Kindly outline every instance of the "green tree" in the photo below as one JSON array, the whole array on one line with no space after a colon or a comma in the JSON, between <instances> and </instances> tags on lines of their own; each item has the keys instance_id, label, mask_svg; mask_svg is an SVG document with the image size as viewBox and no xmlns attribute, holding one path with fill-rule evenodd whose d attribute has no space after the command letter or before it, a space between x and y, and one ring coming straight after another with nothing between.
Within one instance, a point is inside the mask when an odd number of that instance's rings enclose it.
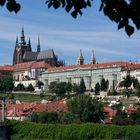
<instances>
[{"instance_id":1,"label":"green tree","mask_svg":"<svg viewBox=\"0 0 140 140\"><path fill-rule=\"evenodd\" d=\"M106 87L106 82L104 78L102 78L101 81L100 87L101 91L106 91L107 85Z\"/></svg>"},{"instance_id":2,"label":"green tree","mask_svg":"<svg viewBox=\"0 0 140 140\"><path fill-rule=\"evenodd\" d=\"M68 111L74 114L78 117L81 122L94 122L96 123L100 121L100 118L103 118L103 107L101 103L95 99L93 99L89 96L82 94L83 95L78 95L74 98L69 100L68 103Z\"/></svg>"},{"instance_id":3,"label":"green tree","mask_svg":"<svg viewBox=\"0 0 140 140\"><path fill-rule=\"evenodd\" d=\"M31 92L35 90L32 84L29 84L28 88L27 86L27 91L30 91Z\"/></svg>"},{"instance_id":4,"label":"green tree","mask_svg":"<svg viewBox=\"0 0 140 140\"><path fill-rule=\"evenodd\" d=\"M52 82L51 82L49 86L49 90L51 93L55 93L55 91L57 83L58 82L54 81Z\"/></svg>"},{"instance_id":5,"label":"green tree","mask_svg":"<svg viewBox=\"0 0 140 140\"><path fill-rule=\"evenodd\" d=\"M134 124L134 121L130 118L123 118L120 116L115 116L112 121L113 124L120 125L130 125Z\"/></svg>"},{"instance_id":6,"label":"green tree","mask_svg":"<svg viewBox=\"0 0 140 140\"><path fill-rule=\"evenodd\" d=\"M37 124L38 120L38 114L34 112L33 112L30 117L31 121L32 122L36 122Z\"/></svg>"},{"instance_id":7,"label":"green tree","mask_svg":"<svg viewBox=\"0 0 140 140\"><path fill-rule=\"evenodd\" d=\"M83 93L87 90L86 89L85 83L83 77L80 82L79 89L80 91L78 92Z\"/></svg>"},{"instance_id":8,"label":"green tree","mask_svg":"<svg viewBox=\"0 0 140 140\"><path fill-rule=\"evenodd\" d=\"M129 86L130 87L132 83L132 77L129 75L128 75L123 79L124 83L124 88L125 86L127 90Z\"/></svg>"},{"instance_id":9,"label":"green tree","mask_svg":"<svg viewBox=\"0 0 140 140\"><path fill-rule=\"evenodd\" d=\"M109 86L109 82L110 81L106 80L106 90L108 90Z\"/></svg>"},{"instance_id":10,"label":"green tree","mask_svg":"<svg viewBox=\"0 0 140 140\"><path fill-rule=\"evenodd\" d=\"M67 93L70 94L68 93L72 92L73 87L71 83L69 82L67 83L66 84L65 88Z\"/></svg>"},{"instance_id":11,"label":"green tree","mask_svg":"<svg viewBox=\"0 0 140 140\"><path fill-rule=\"evenodd\" d=\"M76 115L70 112L64 112L66 113L62 112L64 113L59 113L59 122L63 124L64 122L64 124L68 124L76 122L78 119Z\"/></svg>"},{"instance_id":12,"label":"green tree","mask_svg":"<svg viewBox=\"0 0 140 140\"><path fill-rule=\"evenodd\" d=\"M66 92L66 87L67 83L65 82L58 82L60 83L55 82L51 82L49 86L49 91L53 93L55 93L59 95L64 95Z\"/></svg>"},{"instance_id":13,"label":"green tree","mask_svg":"<svg viewBox=\"0 0 140 140\"><path fill-rule=\"evenodd\" d=\"M66 92L66 82L61 82L56 85L55 93L58 95L64 95Z\"/></svg>"},{"instance_id":14,"label":"green tree","mask_svg":"<svg viewBox=\"0 0 140 140\"><path fill-rule=\"evenodd\" d=\"M47 112L40 112L42 113L38 114L38 122L43 123L47 123Z\"/></svg>"},{"instance_id":15,"label":"green tree","mask_svg":"<svg viewBox=\"0 0 140 140\"><path fill-rule=\"evenodd\" d=\"M136 111L130 114L130 118L136 123L134 124L140 124L140 109L139 107Z\"/></svg>"},{"instance_id":16,"label":"green tree","mask_svg":"<svg viewBox=\"0 0 140 140\"><path fill-rule=\"evenodd\" d=\"M75 82L73 85L73 92L75 92L77 94L81 93L80 92L79 88L80 90L79 84L78 86Z\"/></svg>"},{"instance_id":17,"label":"green tree","mask_svg":"<svg viewBox=\"0 0 140 140\"><path fill-rule=\"evenodd\" d=\"M21 83L19 83L15 89L17 91L25 91L25 88L23 84Z\"/></svg>"},{"instance_id":18,"label":"green tree","mask_svg":"<svg viewBox=\"0 0 140 140\"><path fill-rule=\"evenodd\" d=\"M98 95L100 91L100 84L98 83L96 83L95 88L95 94Z\"/></svg>"},{"instance_id":19,"label":"green tree","mask_svg":"<svg viewBox=\"0 0 140 140\"><path fill-rule=\"evenodd\" d=\"M136 87L139 83L138 79L134 77L132 77L132 79L133 87L136 88Z\"/></svg>"},{"instance_id":20,"label":"green tree","mask_svg":"<svg viewBox=\"0 0 140 140\"><path fill-rule=\"evenodd\" d=\"M136 87L136 93L139 98L140 96L140 84L137 84Z\"/></svg>"},{"instance_id":21,"label":"green tree","mask_svg":"<svg viewBox=\"0 0 140 140\"><path fill-rule=\"evenodd\" d=\"M12 76L5 76L7 77L0 78L0 91L5 92L11 92L13 90L14 86L12 78Z\"/></svg>"},{"instance_id":22,"label":"green tree","mask_svg":"<svg viewBox=\"0 0 140 140\"><path fill-rule=\"evenodd\" d=\"M42 86L45 84L41 81L38 81L37 84L38 88L41 89L41 85Z\"/></svg>"},{"instance_id":23,"label":"green tree","mask_svg":"<svg viewBox=\"0 0 140 140\"><path fill-rule=\"evenodd\" d=\"M42 112L38 114L38 118L39 120L38 121L42 123L57 123L58 121L58 113L56 112Z\"/></svg>"}]
</instances>

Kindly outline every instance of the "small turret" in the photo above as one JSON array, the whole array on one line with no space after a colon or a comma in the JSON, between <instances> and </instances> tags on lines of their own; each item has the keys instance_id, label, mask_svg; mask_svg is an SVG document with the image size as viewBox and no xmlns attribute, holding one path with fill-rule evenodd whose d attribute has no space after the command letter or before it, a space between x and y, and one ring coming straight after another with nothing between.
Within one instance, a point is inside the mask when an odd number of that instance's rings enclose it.
<instances>
[{"instance_id":1,"label":"small turret","mask_svg":"<svg viewBox=\"0 0 140 140\"><path fill-rule=\"evenodd\" d=\"M38 43L37 48L37 52L40 52L40 39L38 35Z\"/></svg>"},{"instance_id":2,"label":"small turret","mask_svg":"<svg viewBox=\"0 0 140 140\"><path fill-rule=\"evenodd\" d=\"M77 60L77 65L81 65L85 62L84 61L81 49L80 48L80 52Z\"/></svg>"},{"instance_id":3,"label":"small turret","mask_svg":"<svg viewBox=\"0 0 140 140\"><path fill-rule=\"evenodd\" d=\"M94 56L94 51L92 49L91 61L90 59L90 64L95 64L96 63L95 54Z\"/></svg>"}]
</instances>

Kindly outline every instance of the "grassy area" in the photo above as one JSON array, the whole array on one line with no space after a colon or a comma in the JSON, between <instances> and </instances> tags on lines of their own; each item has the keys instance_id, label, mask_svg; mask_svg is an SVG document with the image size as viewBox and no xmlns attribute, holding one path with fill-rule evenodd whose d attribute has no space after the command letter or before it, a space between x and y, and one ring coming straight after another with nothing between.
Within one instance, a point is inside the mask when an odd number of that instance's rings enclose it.
<instances>
[{"instance_id":1,"label":"grassy area","mask_svg":"<svg viewBox=\"0 0 140 140\"><path fill-rule=\"evenodd\" d=\"M13 94L4 93L0 93L0 99L7 98L8 96L11 100L12 98L13 103L15 100L26 101L24 102L33 101L40 101L44 99L47 100L49 100L53 98L53 95L43 95L43 96L31 94L25 94L21 93L17 94L17 93L15 94L11 93Z\"/></svg>"}]
</instances>

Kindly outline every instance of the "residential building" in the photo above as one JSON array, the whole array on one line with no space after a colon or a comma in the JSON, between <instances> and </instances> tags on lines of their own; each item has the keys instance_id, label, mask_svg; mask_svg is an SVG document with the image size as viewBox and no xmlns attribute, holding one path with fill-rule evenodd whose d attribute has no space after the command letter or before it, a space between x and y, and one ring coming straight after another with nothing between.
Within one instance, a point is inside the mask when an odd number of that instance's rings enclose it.
<instances>
[{"instance_id":1,"label":"residential building","mask_svg":"<svg viewBox=\"0 0 140 140\"><path fill-rule=\"evenodd\" d=\"M13 66L11 65L3 65L5 66L0 66L0 78L7 76L12 76L13 70Z\"/></svg>"},{"instance_id":2,"label":"residential building","mask_svg":"<svg viewBox=\"0 0 140 140\"><path fill-rule=\"evenodd\" d=\"M67 105L65 101L63 100L59 100L61 101L47 101L47 103L34 102L28 103L12 104L6 104L6 115L7 113L6 118L8 119L12 119L21 121L29 119L29 116L33 113L50 112L66 112L67 110Z\"/></svg>"},{"instance_id":3,"label":"residential building","mask_svg":"<svg viewBox=\"0 0 140 140\"><path fill-rule=\"evenodd\" d=\"M13 76L14 87L15 86L16 86L20 83L24 85L26 87L30 85L28 84L32 84L35 87L36 86L38 81L38 77L41 76L42 72L48 69L51 66L45 61L29 61L31 62L27 62L16 64L14 65Z\"/></svg>"}]
</instances>

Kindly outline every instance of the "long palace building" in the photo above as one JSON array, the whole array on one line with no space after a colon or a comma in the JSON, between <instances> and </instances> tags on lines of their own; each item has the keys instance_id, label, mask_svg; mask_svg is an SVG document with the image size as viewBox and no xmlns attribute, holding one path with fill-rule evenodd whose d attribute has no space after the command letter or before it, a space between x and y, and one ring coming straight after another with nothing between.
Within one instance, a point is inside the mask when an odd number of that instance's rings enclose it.
<instances>
[{"instance_id":1,"label":"long palace building","mask_svg":"<svg viewBox=\"0 0 140 140\"><path fill-rule=\"evenodd\" d=\"M77 60L77 65L61 67L52 67L48 68L45 72L43 72L41 77L40 78L45 84L45 85L47 88L49 84L54 81L63 82L70 82L74 84L74 83L78 85L83 77L86 87L86 89L89 90L94 89L97 82L99 82L100 83L102 78L109 81L109 89L112 89L114 85L117 89L117 87L121 80L122 81L124 77L128 74L136 78L140 81L140 64L138 64L131 62L109 62L97 64L96 65L95 60L94 54L92 51L91 61L90 59L90 64L83 64L83 58L81 50L79 56Z\"/></svg>"}]
</instances>

